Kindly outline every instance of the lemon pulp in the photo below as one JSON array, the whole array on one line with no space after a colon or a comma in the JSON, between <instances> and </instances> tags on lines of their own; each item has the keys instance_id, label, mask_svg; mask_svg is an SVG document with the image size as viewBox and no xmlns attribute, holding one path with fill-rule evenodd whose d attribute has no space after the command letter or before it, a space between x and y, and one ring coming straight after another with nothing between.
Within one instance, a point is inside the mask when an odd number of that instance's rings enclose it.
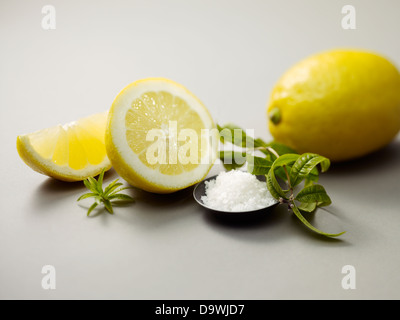
<instances>
[{"instance_id":1,"label":"lemon pulp","mask_svg":"<svg viewBox=\"0 0 400 320\"><path fill-rule=\"evenodd\" d=\"M60 180L67 181L77 181L85 179L90 176L95 176L104 168L109 169L111 165L106 153L104 135L108 111L103 113L95 114L64 125L59 125L41 130L28 134L21 135L17 137L17 149L20 156L26 164L36 171Z\"/></svg>"},{"instance_id":2,"label":"lemon pulp","mask_svg":"<svg viewBox=\"0 0 400 320\"><path fill-rule=\"evenodd\" d=\"M201 180L209 171L215 159L217 145L211 142L218 137L212 130L216 128L208 111L194 95L181 85L168 79L158 78L150 78L137 81L124 88L115 100L111 108L106 133L106 146L108 154L113 166L120 176L133 185L148 191L160 193L166 193L176 191L189 186Z\"/></svg>"}]
</instances>

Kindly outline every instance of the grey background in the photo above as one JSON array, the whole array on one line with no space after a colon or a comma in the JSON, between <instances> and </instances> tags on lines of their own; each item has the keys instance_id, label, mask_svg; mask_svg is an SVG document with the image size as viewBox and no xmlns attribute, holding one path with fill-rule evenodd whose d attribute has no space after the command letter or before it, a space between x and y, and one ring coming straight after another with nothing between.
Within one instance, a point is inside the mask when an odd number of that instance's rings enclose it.
<instances>
[{"instance_id":1,"label":"grey background","mask_svg":"<svg viewBox=\"0 0 400 320\"><path fill-rule=\"evenodd\" d=\"M333 167L320 178L334 201L327 211L319 210L311 219L313 224L329 232L348 231L338 240L323 239L308 231L282 206L260 220L241 223L217 219L198 206L192 198L190 189L166 197L132 191L137 200L133 205L117 208L114 216L103 213L87 219L85 204L79 206L76 200L84 191L83 183L69 184L58 182L34 172L19 159L15 146L16 136L108 109L117 93L130 82L150 76L167 77L183 84L203 101L218 123L231 122L255 130L255 136L270 140L266 124L265 107L272 87L282 73L297 61L315 52L338 47L355 47L379 51L400 66L399 1L287 1L56 1L0 0L0 137L1 141L0 262L0 299L357 299L398 299L400 286L399 232L400 218L398 207L400 168L400 136L384 150L363 159ZM343 30L341 7L350 3L356 7L357 30ZM45 290L41 288L42 267L49 264L56 268L56 290ZM43 30L41 8L50 3L56 8L56 30ZM356 290L344 290L341 286L343 266L349 264L356 268ZM112 170L106 177L107 183L118 177ZM211 174L222 169L216 165Z\"/></svg>"}]
</instances>

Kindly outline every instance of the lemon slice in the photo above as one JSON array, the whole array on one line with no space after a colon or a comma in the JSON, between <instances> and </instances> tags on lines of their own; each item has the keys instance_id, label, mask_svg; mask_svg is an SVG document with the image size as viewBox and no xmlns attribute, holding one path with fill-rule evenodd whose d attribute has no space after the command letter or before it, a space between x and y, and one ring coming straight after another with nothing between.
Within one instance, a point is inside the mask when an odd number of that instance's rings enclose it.
<instances>
[{"instance_id":1,"label":"lemon slice","mask_svg":"<svg viewBox=\"0 0 400 320\"><path fill-rule=\"evenodd\" d=\"M20 156L24 162L34 170L45 175L64 181L79 181L98 174L103 168L110 169L111 165L106 153L104 137L108 111L101 113L92 115L64 125L59 125L28 134L17 136L17 149Z\"/></svg>"},{"instance_id":2,"label":"lemon slice","mask_svg":"<svg viewBox=\"0 0 400 320\"><path fill-rule=\"evenodd\" d=\"M130 184L146 191L157 193L170 193L190 186L202 180L210 170L216 158L218 143L218 132L208 110L191 92L181 85L171 80L160 78L149 78L134 82L123 89L115 99L109 113L106 131L106 151L116 172Z\"/></svg>"}]
</instances>

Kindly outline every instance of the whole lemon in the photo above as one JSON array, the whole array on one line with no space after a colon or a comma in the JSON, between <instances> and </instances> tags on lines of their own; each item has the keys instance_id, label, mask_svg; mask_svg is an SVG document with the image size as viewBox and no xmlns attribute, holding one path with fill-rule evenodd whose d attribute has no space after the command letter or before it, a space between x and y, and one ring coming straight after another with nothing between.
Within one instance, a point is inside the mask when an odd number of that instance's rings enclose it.
<instances>
[{"instance_id":1,"label":"whole lemon","mask_svg":"<svg viewBox=\"0 0 400 320\"><path fill-rule=\"evenodd\" d=\"M301 153L312 152L320 154L329 158L333 161L343 161L356 158L367 154L379 149L389 143L400 130L400 73L393 64L385 58L378 54L359 50L343 50L337 49L316 54L307 58L295 65L285 73L273 88L267 108L270 132L276 141L286 144Z\"/></svg>"}]
</instances>

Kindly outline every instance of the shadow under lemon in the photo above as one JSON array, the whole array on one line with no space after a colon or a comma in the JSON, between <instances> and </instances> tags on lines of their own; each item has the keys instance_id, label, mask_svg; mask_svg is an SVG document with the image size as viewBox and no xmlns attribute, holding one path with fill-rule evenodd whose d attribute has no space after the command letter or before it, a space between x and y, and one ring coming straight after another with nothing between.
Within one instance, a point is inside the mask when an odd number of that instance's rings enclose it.
<instances>
[{"instance_id":1,"label":"shadow under lemon","mask_svg":"<svg viewBox=\"0 0 400 320\"><path fill-rule=\"evenodd\" d=\"M55 209L51 212L55 211L62 201L71 201L71 197L76 203L76 200L79 196L88 191L82 181L68 182L58 180L51 177L47 177L38 187L35 191L32 197L31 205L32 205L39 209L38 211L42 212L47 210L51 208ZM104 180L104 184L107 184L117 177L116 172L112 169L111 169L105 173ZM87 209L85 205L82 207Z\"/></svg>"},{"instance_id":2,"label":"shadow under lemon","mask_svg":"<svg viewBox=\"0 0 400 320\"><path fill-rule=\"evenodd\" d=\"M350 174L356 174L361 173L366 174L370 171L373 171L377 169L382 170L389 171L393 170L399 172L400 170L400 134L398 137L387 145L380 149L374 152L359 158L354 159L343 162L332 163L328 171L323 174L327 175Z\"/></svg>"}]
</instances>

